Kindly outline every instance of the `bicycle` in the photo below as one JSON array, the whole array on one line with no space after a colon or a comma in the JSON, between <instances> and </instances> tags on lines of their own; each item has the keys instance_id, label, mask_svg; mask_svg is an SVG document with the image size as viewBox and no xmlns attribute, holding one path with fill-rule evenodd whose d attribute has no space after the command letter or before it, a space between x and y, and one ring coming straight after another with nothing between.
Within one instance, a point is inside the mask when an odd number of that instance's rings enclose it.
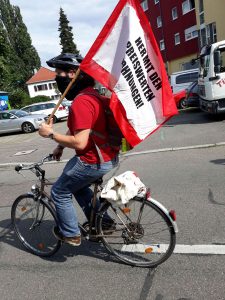
<instances>
[{"instance_id":1,"label":"bicycle","mask_svg":"<svg viewBox=\"0 0 225 300\"><path fill-rule=\"evenodd\" d=\"M94 195L92 201L92 211L90 221L79 225L83 239L102 243L109 252L114 255L122 262L132 266L145 267L155 267L168 259L173 252L176 242L176 238L177 228L175 211L169 211L157 201L151 198L149 189L144 197L135 197L130 200L128 204L121 206L116 206L104 199L99 198L101 203L100 207L95 213L96 202L97 196L102 189L103 180L100 178L94 182ZM15 232L20 240L27 250L36 255L46 257L53 255L58 251L62 244L62 242L56 239L52 232L53 227L57 225L57 218L54 204L49 195L45 190L45 186L54 184L45 178L45 171L40 166L47 161L52 160L52 155L48 155L39 162L28 165L21 164L16 166L15 170L20 173L23 170L30 170L38 177L40 184L33 185L30 192L19 196L13 203L11 213L11 217ZM104 216L110 217L113 221L113 226L107 230L104 223Z\"/></svg>"}]
</instances>

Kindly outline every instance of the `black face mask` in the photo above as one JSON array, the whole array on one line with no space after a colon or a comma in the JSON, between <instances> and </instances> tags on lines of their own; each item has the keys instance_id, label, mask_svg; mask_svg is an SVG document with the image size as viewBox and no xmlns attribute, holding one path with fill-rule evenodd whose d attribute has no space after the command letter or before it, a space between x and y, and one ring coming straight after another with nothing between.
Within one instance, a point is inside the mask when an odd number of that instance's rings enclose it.
<instances>
[{"instance_id":1,"label":"black face mask","mask_svg":"<svg viewBox=\"0 0 225 300\"><path fill-rule=\"evenodd\" d=\"M61 94L63 94L69 84L71 80L72 79L67 76L61 76L57 75L55 79L56 83L57 83L58 89L59 90ZM81 86L79 82L79 77L74 84L72 86L66 95L66 99L73 101L74 99L83 88Z\"/></svg>"}]
</instances>

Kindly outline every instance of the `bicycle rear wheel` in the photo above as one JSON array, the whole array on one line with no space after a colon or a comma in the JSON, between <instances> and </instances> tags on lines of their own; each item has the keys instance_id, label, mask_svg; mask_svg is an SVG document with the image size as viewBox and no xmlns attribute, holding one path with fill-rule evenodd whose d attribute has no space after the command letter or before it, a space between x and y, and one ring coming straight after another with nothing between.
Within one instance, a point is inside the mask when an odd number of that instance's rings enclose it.
<instances>
[{"instance_id":1,"label":"bicycle rear wheel","mask_svg":"<svg viewBox=\"0 0 225 300\"><path fill-rule=\"evenodd\" d=\"M169 258L173 251L176 243L176 235L172 223L166 214L153 203L144 199L135 198L125 206L118 207L116 208L107 203L101 209L97 222L98 233L103 236L102 241L106 248L120 260L129 265L143 267L155 267ZM114 221L114 229L113 227L108 232L104 230L104 225L102 221L108 214Z\"/></svg>"},{"instance_id":2,"label":"bicycle rear wheel","mask_svg":"<svg viewBox=\"0 0 225 300\"><path fill-rule=\"evenodd\" d=\"M20 196L14 201L11 212L11 217L13 226L16 233L20 240L26 248L31 252L36 255L45 257L53 255L57 251L61 245L61 242L57 239L55 237L52 232L52 228L56 225L56 217L54 212L50 205L49 205L42 200L39 201L35 200L33 194L26 194Z\"/></svg>"}]
</instances>

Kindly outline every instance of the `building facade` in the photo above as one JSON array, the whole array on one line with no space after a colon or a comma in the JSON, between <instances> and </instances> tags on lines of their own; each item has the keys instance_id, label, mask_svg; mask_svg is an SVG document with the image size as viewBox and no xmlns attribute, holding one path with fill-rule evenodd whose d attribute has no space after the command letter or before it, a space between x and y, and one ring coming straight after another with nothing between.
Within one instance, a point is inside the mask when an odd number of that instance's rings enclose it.
<instances>
[{"instance_id":1,"label":"building facade","mask_svg":"<svg viewBox=\"0 0 225 300\"><path fill-rule=\"evenodd\" d=\"M60 98L60 94L58 90L57 91L57 86L55 80L56 73L55 72L44 67L41 67L37 72L36 74L35 74L26 82L28 89L29 94L31 98L35 97L36 96L48 96L50 99L57 100Z\"/></svg>"},{"instance_id":2,"label":"building facade","mask_svg":"<svg viewBox=\"0 0 225 300\"><path fill-rule=\"evenodd\" d=\"M199 44L200 48L205 45L213 43L218 41L225 40L224 12L225 10L225 0L195 0L197 25L199 30Z\"/></svg>"},{"instance_id":3,"label":"building facade","mask_svg":"<svg viewBox=\"0 0 225 300\"><path fill-rule=\"evenodd\" d=\"M198 45L198 33L195 9L195 0L182 0L184 1L176 0L141 0L140 2L150 23L164 60L169 75L174 72L194 68L190 63L191 59L196 57L199 50Z\"/></svg>"}]
</instances>

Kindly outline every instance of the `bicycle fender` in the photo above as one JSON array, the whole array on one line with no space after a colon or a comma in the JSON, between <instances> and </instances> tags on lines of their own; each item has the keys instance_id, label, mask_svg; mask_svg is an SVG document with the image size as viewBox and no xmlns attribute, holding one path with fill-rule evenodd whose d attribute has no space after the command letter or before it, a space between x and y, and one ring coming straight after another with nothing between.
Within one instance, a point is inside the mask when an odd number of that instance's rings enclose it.
<instances>
[{"instance_id":1,"label":"bicycle fender","mask_svg":"<svg viewBox=\"0 0 225 300\"><path fill-rule=\"evenodd\" d=\"M173 220L170 215L168 210L159 202L151 197L147 199L149 200L147 201L150 201L155 204L158 208L166 214L172 225L175 233L178 233L179 232L178 227L176 221Z\"/></svg>"}]
</instances>

